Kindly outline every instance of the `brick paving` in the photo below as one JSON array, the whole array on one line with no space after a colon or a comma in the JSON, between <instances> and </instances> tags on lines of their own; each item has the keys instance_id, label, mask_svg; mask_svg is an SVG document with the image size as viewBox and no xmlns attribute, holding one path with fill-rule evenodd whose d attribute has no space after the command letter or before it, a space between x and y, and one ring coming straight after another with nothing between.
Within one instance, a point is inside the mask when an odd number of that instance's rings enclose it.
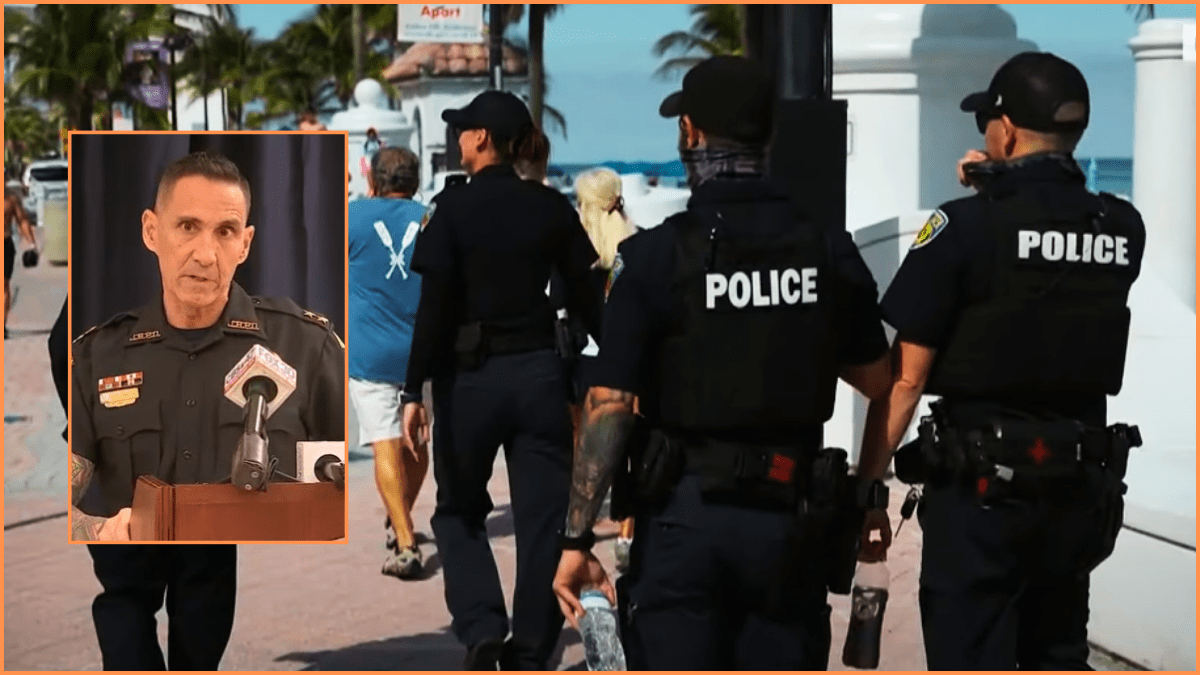
<instances>
[{"instance_id":1,"label":"brick paving","mask_svg":"<svg viewBox=\"0 0 1200 675\"><path fill-rule=\"evenodd\" d=\"M240 546L238 607L234 631L221 668L228 670L452 670L460 668L464 651L450 633L435 543L422 544L430 576L421 581L404 582L382 575L384 508L375 492L370 456L354 452L349 469L350 538L346 544L291 544ZM45 340L65 293L65 268L47 267L16 272L22 293L10 324L15 337L5 344L5 525L62 511L66 503L66 449L60 435L64 420L49 374ZM85 547L67 544L66 518L54 518L6 530L4 537L5 670L99 670L101 663L90 615L90 604L98 589ZM889 554L892 590L885 618L880 670L921 670L925 668L916 598L921 530L914 520L905 525ZM498 459L490 488L497 507L487 524L507 596L511 596L516 555L504 462ZM848 622L848 597L831 595L833 639L829 668L842 671L840 653ZM556 668L582 670L583 653L576 632L566 628L554 664ZM430 473L413 513L419 531L429 536L436 487ZM606 537L596 550L611 573L613 569L612 540L615 524L603 521L597 530ZM904 487L893 483L891 513L898 513ZM165 645L166 616L160 612L160 635ZM1097 669L1113 669L1121 666L1096 660Z\"/></svg>"}]
</instances>

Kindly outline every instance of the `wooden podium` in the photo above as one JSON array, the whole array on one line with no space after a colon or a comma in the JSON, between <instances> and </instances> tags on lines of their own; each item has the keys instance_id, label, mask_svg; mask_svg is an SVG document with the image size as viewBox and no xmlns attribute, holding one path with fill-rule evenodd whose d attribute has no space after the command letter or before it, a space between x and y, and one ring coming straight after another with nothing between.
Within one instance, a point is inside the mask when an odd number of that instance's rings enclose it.
<instances>
[{"instance_id":1,"label":"wooden podium","mask_svg":"<svg viewBox=\"0 0 1200 675\"><path fill-rule=\"evenodd\" d=\"M291 541L295 542L340 540L345 538L346 503L344 490L331 483L270 483L265 492L246 492L229 483L171 485L151 476L142 476L137 479L131 512L130 533L132 542L163 541Z\"/></svg>"}]
</instances>

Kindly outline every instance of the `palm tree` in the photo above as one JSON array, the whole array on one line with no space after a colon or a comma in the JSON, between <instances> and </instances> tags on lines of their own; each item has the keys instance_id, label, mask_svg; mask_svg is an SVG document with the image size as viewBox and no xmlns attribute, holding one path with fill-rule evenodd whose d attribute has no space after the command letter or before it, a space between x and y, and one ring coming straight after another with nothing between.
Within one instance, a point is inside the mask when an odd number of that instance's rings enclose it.
<instances>
[{"instance_id":1,"label":"palm tree","mask_svg":"<svg viewBox=\"0 0 1200 675\"><path fill-rule=\"evenodd\" d=\"M253 29L239 27L235 12L229 12L224 21L208 17L200 18L204 30L191 49L187 50L175 67L177 76L188 78L188 87L199 98L206 98L215 91L226 90L226 128L242 128L244 105L253 98L255 80L263 65L262 45L254 39Z\"/></svg>"},{"instance_id":2,"label":"palm tree","mask_svg":"<svg viewBox=\"0 0 1200 675\"><path fill-rule=\"evenodd\" d=\"M529 9L529 49L528 72L530 80L530 104L532 117L536 125L541 129L543 121L543 110L545 103L545 90L546 80L544 68L544 32L546 19L553 17L564 5L530 4ZM565 123L559 114L559 123L563 124L565 138Z\"/></svg>"},{"instance_id":3,"label":"palm tree","mask_svg":"<svg viewBox=\"0 0 1200 675\"><path fill-rule=\"evenodd\" d=\"M280 55L306 62L305 66L325 77L325 85L344 108L348 105L357 82L354 63L353 9L348 5L319 5L313 17L289 25L277 41L285 49ZM394 88L381 77L382 70L388 65L387 57L375 50L363 50L363 77L380 79L388 95L395 95ZM294 70L296 64L274 64L284 73Z\"/></svg>"},{"instance_id":4,"label":"palm tree","mask_svg":"<svg viewBox=\"0 0 1200 675\"><path fill-rule=\"evenodd\" d=\"M674 31L660 38L655 44L652 51L655 57L662 57L669 52L678 52L679 56L668 59L656 71L656 77L667 79L696 65L708 57L722 55L744 55L745 9L743 5L693 5L690 13L697 17L689 31ZM697 50L701 52L702 56L688 55Z\"/></svg>"},{"instance_id":5,"label":"palm tree","mask_svg":"<svg viewBox=\"0 0 1200 675\"><path fill-rule=\"evenodd\" d=\"M1155 18L1155 4L1130 4L1126 6L1127 10L1135 13L1135 20L1139 22L1147 20L1151 20Z\"/></svg>"},{"instance_id":6,"label":"palm tree","mask_svg":"<svg viewBox=\"0 0 1200 675\"><path fill-rule=\"evenodd\" d=\"M18 95L60 104L65 109L66 123L77 130L90 130L93 126L92 118L100 105L124 98L124 51L128 43L173 30L167 5L80 5L38 4L31 19L16 13L7 16L17 24L6 31L5 53L17 56L18 64L14 77L14 92Z\"/></svg>"}]
</instances>

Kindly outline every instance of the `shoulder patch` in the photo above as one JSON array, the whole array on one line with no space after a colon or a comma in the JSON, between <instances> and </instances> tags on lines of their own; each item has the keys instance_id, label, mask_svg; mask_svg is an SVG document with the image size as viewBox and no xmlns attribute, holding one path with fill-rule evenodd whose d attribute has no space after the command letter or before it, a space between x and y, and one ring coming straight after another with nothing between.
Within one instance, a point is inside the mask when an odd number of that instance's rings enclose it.
<instances>
[{"instance_id":1,"label":"shoulder patch","mask_svg":"<svg viewBox=\"0 0 1200 675\"><path fill-rule=\"evenodd\" d=\"M116 324L122 320L128 318L136 318L137 314L130 312L123 312L117 314L106 321L90 328L85 331L72 341L73 344L78 344L91 334L99 330Z\"/></svg>"},{"instance_id":2,"label":"shoulder patch","mask_svg":"<svg viewBox=\"0 0 1200 675\"><path fill-rule=\"evenodd\" d=\"M623 270L624 266L623 258L621 252L618 251L615 256L612 268L609 274L608 285L609 289L616 280Z\"/></svg>"},{"instance_id":3,"label":"shoulder patch","mask_svg":"<svg viewBox=\"0 0 1200 675\"><path fill-rule=\"evenodd\" d=\"M431 219L437 207L436 202L431 202L427 208L423 217L420 223L420 229L423 231L426 227Z\"/></svg>"},{"instance_id":4,"label":"shoulder patch","mask_svg":"<svg viewBox=\"0 0 1200 675\"><path fill-rule=\"evenodd\" d=\"M948 223L948 217L943 210L937 209L933 213L919 231L909 250L914 250L923 247L935 238L944 228Z\"/></svg>"}]
</instances>

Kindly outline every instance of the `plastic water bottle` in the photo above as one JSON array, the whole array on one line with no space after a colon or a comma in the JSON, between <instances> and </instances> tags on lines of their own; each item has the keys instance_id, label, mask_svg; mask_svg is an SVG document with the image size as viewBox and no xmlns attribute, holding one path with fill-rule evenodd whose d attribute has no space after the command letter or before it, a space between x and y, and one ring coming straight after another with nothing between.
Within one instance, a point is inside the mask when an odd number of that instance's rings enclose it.
<instances>
[{"instance_id":1,"label":"plastic water bottle","mask_svg":"<svg viewBox=\"0 0 1200 675\"><path fill-rule=\"evenodd\" d=\"M597 589L588 589L582 593L580 600L585 612L578 622L585 652L586 662L589 671L623 671L627 670L624 652L618 634L616 613L605 595Z\"/></svg>"},{"instance_id":2,"label":"plastic water bottle","mask_svg":"<svg viewBox=\"0 0 1200 675\"><path fill-rule=\"evenodd\" d=\"M875 669L879 665L882 625L888 597L889 571L885 562L859 564L852 591L850 623L842 655L843 665L861 669Z\"/></svg>"}]
</instances>

